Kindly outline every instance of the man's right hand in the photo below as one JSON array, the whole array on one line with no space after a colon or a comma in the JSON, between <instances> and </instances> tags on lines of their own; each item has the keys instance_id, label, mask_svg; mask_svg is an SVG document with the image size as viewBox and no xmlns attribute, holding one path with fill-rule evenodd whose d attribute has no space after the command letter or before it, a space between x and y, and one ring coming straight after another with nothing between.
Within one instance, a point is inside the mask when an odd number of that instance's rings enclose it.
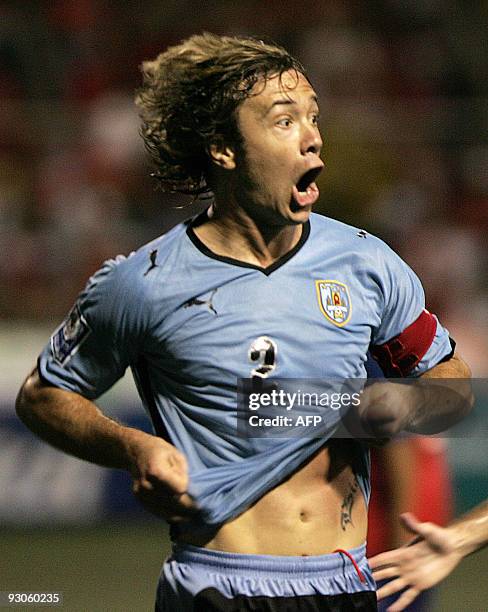
<instances>
[{"instance_id":1,"label":"man's right hand","mask_svg":"<svg viewBox=\"0 0 488 612\"><path fill-rule=\"evenodd\" d=\"M198 511L196 504L191 496L187 492L189 482L187 461L185 457L178 449L161 439L138 431L137 440L131 444L133 488L134 495L148 511L164 519L170 523L175 523L187 521Z\"/></svg>"},{"instance_id":2,"label":"man's right hand","mask_svg":"<svg viewBox=\"0 0 488 612\"><path fill-rule=\"evenodd\" d=\"M124 426L105 416L93 402L74 392L55 387L43 381L35 368L20 390L16 404L17 413L21 419L32 431L57 448L85 460L108 467L128 470L133 478L133 490L135 495L150 512L171 522L187 521L197 510L196 505L187 492L189 478L186 459L180 451L162 439L136 429Z\"/></svg>"}]
</instances>

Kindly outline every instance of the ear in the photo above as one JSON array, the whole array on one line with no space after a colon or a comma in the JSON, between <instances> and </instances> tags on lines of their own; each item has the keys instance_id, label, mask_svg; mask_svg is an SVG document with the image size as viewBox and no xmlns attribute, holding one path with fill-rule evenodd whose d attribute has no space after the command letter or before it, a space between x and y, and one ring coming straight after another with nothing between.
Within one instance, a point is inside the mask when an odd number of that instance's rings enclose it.
<instances>
[{"instance_id":1,"label":"ear","mask_svg":"<svg viewBox=\"0 0 488 612\"><path fill-rule=\"evenodd\" d=\"M217 139L208 146L208 153L211 161L226 170L232 170L236 168L235 154L234 150L230 146L226 145L223 139Z\"/></svg>"}]
</instances>

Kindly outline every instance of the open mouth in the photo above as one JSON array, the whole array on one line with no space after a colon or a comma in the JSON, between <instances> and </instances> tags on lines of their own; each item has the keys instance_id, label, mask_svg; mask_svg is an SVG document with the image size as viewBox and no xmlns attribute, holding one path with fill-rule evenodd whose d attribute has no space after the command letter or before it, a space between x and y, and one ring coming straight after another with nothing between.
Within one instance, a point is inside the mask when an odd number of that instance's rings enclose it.
<instances>
[{"instance_id":1,"label":"open mouth","mask_svg":"<svg viewBox=\"0 0 488 612\"><path fill-rule=\"evenodd\" d=\"M322 168L318 166L317 168L313 168L307 171L300 179L296 184L297 190L302 193L306 192L308 187L313 183L320 173Z\"/></svg>"},{"instance_id":2,"label":"open mouth","mask_svg":"<svg viewBox=\"0 0 488 612\"><path fill-rule=\"evenodd\" d=\"M308 170L293 187L292 191L295 202L300 206L308 206L314 204L317 200L319 196L319 190L315 182L322 169L322 166Z\"/></svg>"}]
</instances>

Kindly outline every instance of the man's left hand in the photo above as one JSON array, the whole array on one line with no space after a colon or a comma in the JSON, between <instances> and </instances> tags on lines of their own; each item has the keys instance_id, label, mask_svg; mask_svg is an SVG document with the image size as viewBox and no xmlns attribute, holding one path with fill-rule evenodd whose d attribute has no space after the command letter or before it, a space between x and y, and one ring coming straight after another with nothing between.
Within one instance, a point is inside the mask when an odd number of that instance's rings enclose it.
<instances>
[{"instance_id":1,"label":"man's left hand","mask_svg":"<svg viewBox=\"0 0 488 612\"><path fill-rule=\"evenodd\" d=\"M360 426L364 431L366 437L372 437L381 439L390 438L409 427L410 423L423 399L422 389L417 384L406 384L386 382L380 382L367 387L363 392L357 414Z\"/></svg>"}]
</instances>

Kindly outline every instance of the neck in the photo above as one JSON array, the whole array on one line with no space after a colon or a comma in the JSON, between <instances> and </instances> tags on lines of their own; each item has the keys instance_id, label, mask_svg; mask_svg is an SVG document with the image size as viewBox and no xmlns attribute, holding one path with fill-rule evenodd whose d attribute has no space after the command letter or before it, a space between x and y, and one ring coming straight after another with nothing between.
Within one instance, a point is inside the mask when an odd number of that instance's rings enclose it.
<instances>
[{"instance_id":1,"label":"neck","mask_svg":"<svg viewBox=\"0 0 488 612\"><path fill-rule=\"evenodd\" d=\"M199 239L213 252L218 255L230 257L248 263L265 267L271 265L296 246L302 234L303 225L270 225L266 223L261 223L252 217L241 207L235 206L231 211L229 207L223 208L213 207L209 215L209 219L194 229Z\"/></svg>"}]
</instances>

